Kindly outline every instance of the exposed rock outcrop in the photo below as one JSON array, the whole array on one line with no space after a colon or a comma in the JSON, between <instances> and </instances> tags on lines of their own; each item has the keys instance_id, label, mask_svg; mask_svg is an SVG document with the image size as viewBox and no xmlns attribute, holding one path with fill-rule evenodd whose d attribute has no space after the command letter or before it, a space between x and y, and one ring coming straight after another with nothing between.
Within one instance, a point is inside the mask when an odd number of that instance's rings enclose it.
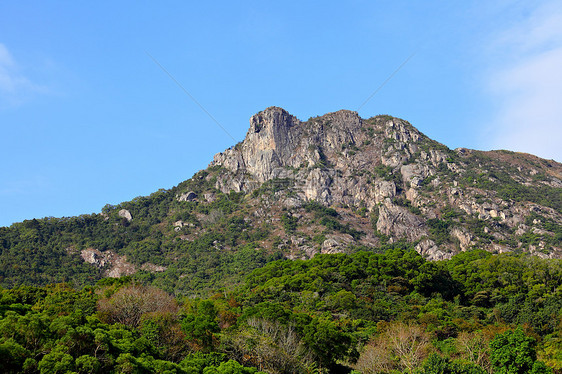
<instances>
[{"instance_id":1,"label":"exposed rock outcrop","mask_svg":"<svg viewBox=\"0 0 562 374\"><path fill-rule=\"evenodd\" d=\"M418 240L428 234L423 220L419 217L412 213L408 209L392 204L388 198L379 208L379 216L376 227L378 231L384 234L395 238L402 239L404 238L411 242Z\"/></svg>"},{"instance_id":2,"label":"exposed rock outcrop","mask_svg":"<svg viewBox=\"0 0 562 374\"><path fill-rule=\"evenodd\" d=\"M177 198L178 201L194 201L196 198L197 200L197 195L195 192L191 191L188 192L180 195Z\"/></svg>"},{"instance_id":3,"label":"exposed rock outcrop","mask_svg":"<svg viewBox=\"0 0 562 374\"><path fill-rule=\"evenodd\" d=\"M125 218L127 221L131 221L133 218L129 210L125 209L120 209L118 213L119 217Z\"/></svg>"},{"instance_id":4,"label":"exposed rock outcrop","mask_svg":"<svg viewBox=\"0 0 562 374\"><path fill-rule=\"evenodd\" d=\"M365 245L373 243L372 229L387 236L392 240L405 240L418 243L416 249L431 259L449 258L454 252L477 248L499 251L498 245L514 230L518 236L530 232L544 236L546 241L553 233L540 228L541 224L537 223L532 228L522 225L532 211L528 202L501 198L496 190L479 187L486 183L490 186L501 186L495 174L517 166L518 174L513 181L528 186L537 185L537 175L547 174L541 185L558 186L562 172L562 165L530 156L497 152L488 153L459 148L454 151L428 138L407 122L390 116L380 116L365 120L355 112L344 110L301 121L281 108L271 107L251 117L247 135L241 143L215 156L211 166L223 168L214 177L217 189L225 193L232 191L249 193L261 189L264 183L277 192L274 199L261 202L270 207L277 205L286 209L295 209L312 200L337 209L349 207L366 209L367 214L376 214L375 222L362 221L349 214L345 219L366 234L357 240ZM325 254L340 250L351 243L335 245L335 239L326 239L321 249ZM536 210L548 216L552 222L562 223L561 212L542 206ZM537 251L557 253L560 249L545 243ZM519 247L502 246L501 251L511 250ZM187 191L179 198L187 199ZM474 175L481 179L474 183ZM434 243L438 235L439 246Z\"/></svg>"},{"instance_id":5,"label":"exposed rock outcrop","mask_svg":"<svg viewBox=\"0 0 562 374\"><path fill-rule=\"evenodd\" d=\"M126 256L121 256L110 250L104 251L103 252L93 248L88 248L81 251L80 255L85 262L93 265L102 270L105 277L109 277L116 278L133 274L138 271L137 267L133 264L127 261ZM153 272L157 272L166 271L165 267L160 266L149 263L145 263L141 267L142 270Z\"/></svg>"},{"instance_id":6,"label":"exposed rock outcrop","mask_svg":"<svg viewBox=\"0 0 562 374\"><path fill-rule=\"evenodd\" d=\"M217 188L224 192L233 191L252 191L266 181L281 180L288 183L302 201L315 200L328 205L341 204L352 205L366 203L370 209L387 197L393 197L395 193L395 186L385 181L379 181L373 186L366 185L371 179L371 175L357 175L357 171L367 170L380 163L380 148L375 143L358 153L358 146L367 142L373 137L363 131L363 121L356 112L343 110L304 122L300 121L280 108L272 107L253 116L250 121L250 128L244 141L236 146L215 156L211 166L222 166L232 173L217 180ZM396 130L402 128L400 124L393 125L396 131L392 133L400 138L410 138L410 132ZM373 139L374 143L383 139ZM421 135L414 134L416 139Z\"/></svg>"}]
</instances>

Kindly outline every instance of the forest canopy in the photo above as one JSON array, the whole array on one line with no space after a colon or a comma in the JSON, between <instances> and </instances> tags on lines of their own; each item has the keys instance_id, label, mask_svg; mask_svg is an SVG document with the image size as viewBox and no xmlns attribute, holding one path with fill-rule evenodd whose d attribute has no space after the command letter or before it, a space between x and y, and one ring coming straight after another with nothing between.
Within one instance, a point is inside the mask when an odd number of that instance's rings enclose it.
<instances>
[{"instance_id":1,"label":"forest canopy","mask_svg":"<svg viewBox=\"0 0 562 374\"><path fill-rule=\"evenodd\" d=\"M482 251L464 252L447 261L428 262L406 245L396 245L381 254L363 251L351 254L317 255L311 260L277 260L251 272L240 285L221 289L202 298L175 296L149 284L130 277L100 280L96 285L76 289L68 284L54 284L40 287L24 286L0 290L0 371L8 373L153 373L321 373L325 372L390 373L559 373L562 369L562 261L512 254L495 255Z\"/></svg>"}]
</instances>

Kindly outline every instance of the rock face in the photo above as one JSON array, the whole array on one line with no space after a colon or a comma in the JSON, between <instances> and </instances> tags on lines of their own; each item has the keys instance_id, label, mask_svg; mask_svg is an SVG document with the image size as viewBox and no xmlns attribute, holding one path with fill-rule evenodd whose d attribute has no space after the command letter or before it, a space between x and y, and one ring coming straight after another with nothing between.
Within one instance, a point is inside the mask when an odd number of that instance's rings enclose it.
<instances>
[{"instance_id":1,"label":"rock face","mask_svg":"<svg viewBox=\"0 0 562 374\"><path fill-rule=\"evenodd\" d=\"M115 278L128 275L132 275L137 271L134 265L126 261L126 257L118 255L112 251L104 251L104 252L91 248L81 250L81 256L86 263L90 263L103 270L105 276Z\"/></svg>"},{"instance_id":2,"label":"rock face","mask_svg":"<svg viewBox=\"0 0 562 374\"><path fill-rule=\"evenodd\" d=\"M412 213L406 208L392 204L389 198L379 208L379 218L376 226L378 231L386 235L402 239L404 238L411 242L418 240L427 235L427 230L426 226L421 218Z\"/></svg>"},{"instance_id":3,"label":"rock face","mask_svg":"<svg viewBox=\"0 0 562 374\"><path fill-rule=\"evenodd\" d=\"M316 200L328 205L336 203L356 204L361 201L370 203L371 207L387 197L393 197L396 187L391 183L381 183L375 189L365 188L359 176L351 178L357 170L377 163L380 155L375 154L379 151L374 147L368 152L356 153L357 145L366 140L366 135L361 132L362 120L356 112L343 110L303 123L280 108L272 107L253 116L250 121L250 128L244 141L237 146L215 156L211 166L222 166L233 173L217 181L217 187L224 192L233 191L250 191L257 188L266 181L276 180L280 183L293 184L298 188L300 197L306 200Z\"/></svg>"},{"instance_id":4,"label":"rock face","mask_svg":"<svg viewBox=\"0 0 562 374\"><path fill-rule=\"evenodd\" d=\"M555 233L544 228L544 222L562 225L562 213L555 205L545 206L519 198L514 199L504 192L506 183L516 189L538 190L561 196L562 165L528 155L500 151L482 152L460 148L454 151L428 138L407 122L390 116L379 116L363 120L356 112L344 110L301 121L281 108L271 107L251 117L250 126L244 141L214 157L211 167L216 189L225 193L233 192L258 193L266 187L275 192L274 197L262 198L261 203L272 211L276 209L296 211L308 202L314 201L344 213L342 224L362 233L353 237L350 244L379 245L381 235L391 241L404 240L415 243L417 250L432 259L444 259L459 251L478 248L496 251L522 249L536 252L548 257L558 257L562 254L559 242L553 239ZM344 250L350 243L343 245L334 239L326 239L316 251L331 253ZM527 233L536 233L540 238L533 248L527 247L523 238ZM178 195L179 201L189 201L198 197L194 192L186 191ZM305 239L303 243L295 246L309 255L313 245ZM542 221L529 224L531 213L543 217ZM278 219L265 213L263 218L272 221ZM298 220L305 226L307 217ZM510 245L504 244L510 238Z\"/></svg>"},{"instance_id":5,"label":"rock face","mask_svg":"<svg viewBox=\"0 0 562 374\"><path fill-rule=\"evenodd\" d=\"M102 270L105 277L118 278L120 277L134 274L138 270L135 265L127 261L126 256L121 256L111 251L103 251L103 252L93 248L88 248L81 251L80 255L85 262L93 265ZM159 266L149 263L145 263L140 269L152 272L158 272L165 271L166 267Z\"/></svg>"},{"instance_id":6,"label":"rock face","mask_svg":"<svg viewBox=\"0 0 562 374\"><path fill-rule=\"evenodd\" d=\"M118 213L119 216L126 219L127 221L131 221L132 220L132 216L130 212L129 211L125 209L120 209Z\"/></svg>"},{"instance_id":7,"label":"rock face","mask_svg":"<svg viewBox=\"0 0 562 374\"><path fill-rule=\"evenodd\" d=\"M197 194L195 192L191 191L177 196L177 200L180 201L193 201L197 198Z\"/></svg>"}]
</instances>

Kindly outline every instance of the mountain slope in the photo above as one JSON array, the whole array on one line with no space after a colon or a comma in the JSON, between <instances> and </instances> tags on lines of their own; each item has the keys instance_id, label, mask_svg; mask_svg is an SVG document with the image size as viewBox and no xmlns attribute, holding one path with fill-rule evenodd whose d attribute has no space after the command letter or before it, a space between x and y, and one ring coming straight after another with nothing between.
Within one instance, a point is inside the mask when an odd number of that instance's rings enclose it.
<instances>
[{"instance_id":1,"label":"mountain slope","mask_svg":"<svg viewBox=\"0 0 562 374\"><path fill-rule=\"evenodd\" d=\"M448 259L456 252L479 248L492 252L521 251L544 257L562 257L562 164L529 155L504 151L481 152L461 148L453 150L428 138L404 120L384 115L362 120L355 112L344 110L301 121L280 108L271 107L253 116L244 141L216 156L208 168L175 187L114 206L106 206L100 214L58 219L52 218L25 221L0 230L0 286L9 287L19 284L42 284L58 281L71 281L77 284L90 283L104 276L136 275L169 291L186 292L235 282L251 270L277 258L309 258L319 253L353 252L361 249L381 250L398 244L411 246L430 259Z\"/></svg>"},{"instance_id":2,"label":"mountain slope","mask_svg":"<svg viewBox=\"0 0 562 374\"><path fill-rule=\"evenodd\" d=\"M314 200L324 205L334 207L346 222L363 234L358 243L372 245L385 240L405 240L418 243L416 249L434 259L447 258L455 251L478 247L491 251L526 250L544 256L559 256L562 203L562 165L532 156L503 151L483 152L460 149L453 151L425 136L405 121L385 116L363 120L355 112L341 111L301 122L280 108L270 108L252 117L246 139L239 145L215 156L212 166L221 166L227 170L219 175L216 185L222 191L256 192L264 182L280 187L274 199L265 199L265 203L273 203L288 209L299 207L307 201ZM308 226L312 223L305 218L302 223ZM371 222L377 231L369 229Z\"/></svg>"}]
</instances>

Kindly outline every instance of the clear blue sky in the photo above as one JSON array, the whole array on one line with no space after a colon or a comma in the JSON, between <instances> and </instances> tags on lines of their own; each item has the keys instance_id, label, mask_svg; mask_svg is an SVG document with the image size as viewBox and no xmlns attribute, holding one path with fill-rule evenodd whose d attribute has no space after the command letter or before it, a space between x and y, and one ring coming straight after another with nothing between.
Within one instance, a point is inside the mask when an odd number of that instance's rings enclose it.
<instances>
[{"instance_id":1,"label":"clear blue sky","mask_svg":"<svg viewBox=\"0 0 562 374\"><path fill-rule=\"evenodd\" d=\"M249 116L269 106L280 106L302 119L342 109L356 110L411 54L416 54L359 112L364 118L386 113L406 119L423 132L451 148L506 149L529 152L562 161L562 3L558 1L422 1L290 1L280 2L106 1L88 3L72 1L17 1L0 3L0 226L26 219L99 212L106 203L114 204L174 186L208 165L214 155L235 143L146 55L153 55L239 142L245 137Z\"/></svg>"}]
</instances>

